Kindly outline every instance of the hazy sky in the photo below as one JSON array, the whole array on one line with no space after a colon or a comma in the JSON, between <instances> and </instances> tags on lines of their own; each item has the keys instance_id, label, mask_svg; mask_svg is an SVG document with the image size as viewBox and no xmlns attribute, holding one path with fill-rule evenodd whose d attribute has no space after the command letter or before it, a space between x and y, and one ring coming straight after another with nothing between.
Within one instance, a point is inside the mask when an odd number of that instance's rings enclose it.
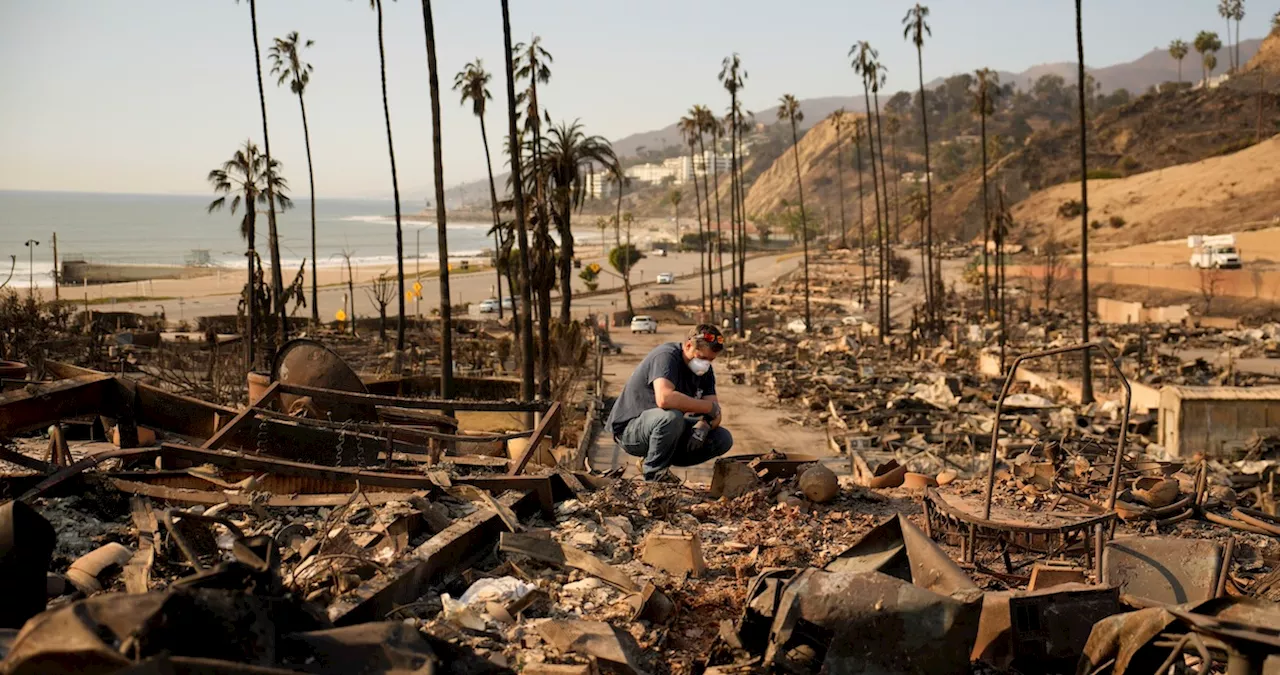
<instances>
[{"instance_id":1,"label":"hazy sky","mask_svg":"<svg viewBox=\"0 0 1280 675\"><path fill-rule=\"evenodd\" d=\"M0 189L205 194L205 175L247 138L262 140L247 4L225 0L3 0L0 4ZM910 3L881 0L789 0L512 0L512 25L516 42L538 33L555 58L552 83L538 92L554 119L580 118L590 132L612 138L663 127L698 102L723 110L728 98L715 79L722 57L738 50L749 75L745 96L748 109L769 108L783 92L802 98L851 94L856 84L845 54L855 40L866 39L879 49L890 74L890 90L915 87L915 51L902 37L900 22ZM271 38L296 30L317 43L305 56L316 68L307 98L318 197L381 197L391 194L379 85L375 16L366 0L258 0L258 19L265 73ZM1045 62L1076 60L1072 0L934 0L930 3L933 34L924 51L925 80L985 66L1014 71ZM401 189L407 199L419 199L431 191L430 110L421 3L385 1L388 83ZM1176 37L1190 40L1200 28L1225 32L1213 0L1085 0L1086 61L1097 67L1130 60ZM506 124L499 0L436 0L434 7L442 88L451 89L453 75L477 55L495 76L488 125L496 163ZM477 121L450 89L442 98L447 187L485 175ZM269 80L267 95L273 155L281 160L298 197L307 191L298 99ZM1278 0L1248 0L1242 38L1263 36Z\"/></svg>"}]
</instances>

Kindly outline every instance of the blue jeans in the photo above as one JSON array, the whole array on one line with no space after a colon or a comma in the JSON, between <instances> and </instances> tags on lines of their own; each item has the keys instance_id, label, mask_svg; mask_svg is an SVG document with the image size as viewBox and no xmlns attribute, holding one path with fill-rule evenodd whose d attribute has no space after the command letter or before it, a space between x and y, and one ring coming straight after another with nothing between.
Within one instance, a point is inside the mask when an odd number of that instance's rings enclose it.
<instances>
[{"instance_id":1,"label":"blue jeans","mask_svg":"<svg viewBox=\"0 0 1280 675\"><path fill-rule=\"evenodd\" d=\"M720 426L712 430L705 445L697 451L690 451L686 446L698 417L686 417L681 411L656 408L647 410L630 422L616 440L629 456L644 457L643 472L645 477L650 478L671 466L685 467L700 464L725 454L732 448L733 438L729 431Z\"/></svg>"}]
</instances>

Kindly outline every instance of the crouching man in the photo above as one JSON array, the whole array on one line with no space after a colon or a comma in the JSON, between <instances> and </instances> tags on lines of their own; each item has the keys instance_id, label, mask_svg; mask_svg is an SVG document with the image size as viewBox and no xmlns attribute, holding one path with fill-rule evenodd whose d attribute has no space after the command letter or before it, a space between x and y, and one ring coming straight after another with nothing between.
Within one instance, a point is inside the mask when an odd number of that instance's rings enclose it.
<instances>
[{"instance_id":1,"label":"crouching man","mask_svg":"<svg viewBox=\"0 0 1280 675\"><path fill-rule=\"evenodd\" d=\"M651 481L679 482L669 471L670 466L688 467L708 461L728 452L734 443L731 434L720 426L721 411L716 394L716 381L712 364L725 345L721 331L712 325L702 324L693 329L684 341L662 344L649 353L632 374L613 407L608 422L616 441L630 455L642 458L644 479Z\"/></svg>"}]
</instances>

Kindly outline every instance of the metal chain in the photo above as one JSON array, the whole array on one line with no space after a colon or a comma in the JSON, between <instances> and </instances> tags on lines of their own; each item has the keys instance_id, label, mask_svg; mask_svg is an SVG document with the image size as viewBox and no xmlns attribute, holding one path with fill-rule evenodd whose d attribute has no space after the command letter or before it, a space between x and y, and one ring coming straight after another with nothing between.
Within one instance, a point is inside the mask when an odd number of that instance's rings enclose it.
<instances>
[{"instance_id":1,"label":"metal chain","mask_svg":"<svg viewBox=\"0 0 1280 675\"><path fill-rule=\"evenodd\" d=\"M356 427L357 461L359 466L362 467L365 465L365 452L363 435L360 432L360 427L357 422Z\"/></svg>"}]
</instances>

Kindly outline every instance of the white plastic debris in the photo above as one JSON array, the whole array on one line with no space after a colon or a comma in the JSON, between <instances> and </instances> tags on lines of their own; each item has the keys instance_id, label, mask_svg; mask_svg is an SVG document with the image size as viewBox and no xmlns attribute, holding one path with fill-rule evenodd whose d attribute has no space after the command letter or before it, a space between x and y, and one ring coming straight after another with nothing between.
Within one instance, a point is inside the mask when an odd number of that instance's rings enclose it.
<instances>
[{"instance_id":1,"label":"white plastic debris","mask_svg":"<svg viewBox=\"0 0 1280 675\"><path fill-rule=\"evenodd\" d=\"M458 625L475 630L482 630L486 628L488 616L484 610L490 602L504 605L520 600L533 591L535 587L515 577L507 577L478 579L456 600L446 593L441 595L442 611L444 618Z\"/></svg>"}]
</instances>

